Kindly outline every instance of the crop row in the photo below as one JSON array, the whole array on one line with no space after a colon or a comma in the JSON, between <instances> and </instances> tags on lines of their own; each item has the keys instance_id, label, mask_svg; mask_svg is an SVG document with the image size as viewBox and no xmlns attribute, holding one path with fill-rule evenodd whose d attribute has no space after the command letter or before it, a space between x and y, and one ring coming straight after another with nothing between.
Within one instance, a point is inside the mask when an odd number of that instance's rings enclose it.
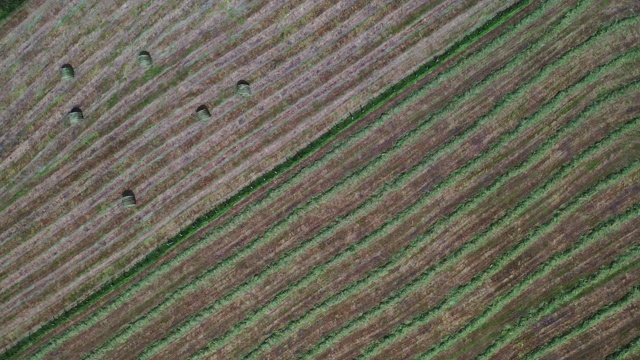
<instances>
[{"instance_id":1,"label":"crop row","mask_svg":"<svg viewBox=\"0 0 640 360\"><path fill-rule=\"evenodd\" d=\"M579 335L585 331L590 327L596 324L606 318L624 309L628 305L634 301L637 301L640 297L640 285L636 285L632 290L627 293L624 297L608 305L601 308L596 312L585 319L577 326L564 334L555 338L550 342L536 349L532 352L525 355L525 359L539 359L559 345L568 340Z\"/></svg>"},{"instance_id":2,"label":"crop row","mask_svg":"<svg viewBox=\"0 0 640 360\"><path fill-rule=\"evenodd\" d=\"M455 290L448 294L448 297L429 311L419 315L410 322L398 327L397 333L393 333L382 341L386 344L392 344L395 339L408 333L419 325L426 322L432 318L437 311L446 307L455 305L464 294L471 294L481 282L481 276L487 278L493 273L497 272L500 268L497 264L504 263L516 256L526 247L540 238L541 229L550 228L554 225L557 225L559 216L564 216L561 211L556 211L550 220L538 226L516 245L503 254L493 264L490 268L486 269L484 273L477 275L467 284L458 286ZM587 203L588 194L581 194L581 196L574 197L568 205L574 208ZM492 235L498 227L494 226L490 230L489 234L483 233L475 237L486 237L486 235ZM597 188L589 190L590 194L601 189L603 184L608 183L602 180ZM497 269L490 272L489 271L497 267ZM505 224L505 221L500 222Z\"/></svg>"},{"instance_id":3,"label":"crop row","mask_svg":"<svg viewBox=\"0 0 640 360\"><path fill-rule=\"evenodd\" d=\"M173 246L177 245L177 240L180 240L191 234L201 227L205 221L209 221L238 201L245 196L268 181L278 173L287 169L311 153L313 149L323 145L336 135L342 131L348 126L372 110L377 104L370 103L369 105L334 128L332 132L327 133L287 162L278 167L253 183L231 199L215 209L204 217L200 221L193 224L174 239L169 240L168 245L173 242ZM456 48L452 48L442 56L432 61L425 67L421 68L417 75L411 77L402 84L391 90L384 93L375 100L379 102L389 98L392 92L407 86L419 76L425 75L424 73L435 67L439 61L449 58ZM135 273L139 272L145 264L144 260L131 270L114 282L114 285L125 282ZM158 248L146 258L146 263L149 263L168 251L172 246L166 246L163 248ZM93 299L101 298L101 292L98 292L87 301L74 308L85 307ZM107 284L108 288L104 287L102 293L106 293L111 288L111 284ZM463 39L467 41L475 41L475 37L471 36ZM456 45L459 46L465 43L464 41ZM482 30L486 30L486 25Z\"/></svg>"},{"instance_id":4,"label":"crop row","mask_svg":"<svg viewBox=\"0 0 640 360\"><path fill-rule=\"evenodd\" d=\"M447 258L449 259L448 264L449 262L453 263L461 254L466 254L472 251L475 247L470 246L475 243L472 241L468 242L468 243L453 254L453 257ZM533 158L542 159L545 157L540 155L545 153L539 150L536 154L534 154ZM431 273L429 270L427 273L423 274L423 276L420 280L426 281ZM388 300L384 301L385 304L390 306L396 302L391 299ZM511 212L510 216L506 219L511 219L519 212ZM359 321L367 318L367 314L357 320ZM494 190L501 184L496 184L492 186ZM533 200L530 195L528 203L532 202ZM522 209L525 204L520 203L520 209ZM531 194L534 195L542 190L538 190ZM401 291L399 295L404 293L409 290ZM512 169L512 173L516 173L516 169ZM554 142L550 141L546 144L551 144ZM532 160L528 160L528 163L531 164ZM444 223L441 228L446 228ZM437 268L440 268L444 265L441 265ZM560 174L561 173L557 173L556 176ZM500 182L504 184L504 181ZM417 286L416 284L412 286ZM545 147L543 146L541 149ZM546 146L547 148L550 146ZM350 326L353 327L353 325Z\"/></svg>"},{"instance_id":5,"label":"crop row","mask_svg":"<svg viewBox=\"0 0 640 360\"><path fill-rule=\"evenodd\" d=\"M543 318L549 315L580 298L585 294L594 290L615 277L624 274L633 269L638 267L639 246L637 244L630 247L616 259L610 263L605 265L601 265L596 272L583 275L580 279L576 279L570 286L557 293L552 297L530 308L525 315L521 317L511 326L507 326L501 333L478 357L480 359L488 359L506 344L512 342L521 334L524 329L530 328L533 324L537 323ZM620 219L618 223L611 225L612 231L618 230L630 217L624 215L625 219ZM627 214L632 214L633 212L627 210ZM604 236L599 234L595 236Z\"/></svg>"}]
</instances>

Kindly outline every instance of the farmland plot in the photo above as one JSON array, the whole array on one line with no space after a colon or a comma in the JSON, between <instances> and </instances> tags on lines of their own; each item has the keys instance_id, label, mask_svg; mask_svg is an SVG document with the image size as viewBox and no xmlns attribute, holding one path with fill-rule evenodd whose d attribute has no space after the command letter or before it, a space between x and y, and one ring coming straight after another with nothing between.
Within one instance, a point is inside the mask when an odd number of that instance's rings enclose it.
<instances>
[{"instance_id":1,"label":"farmland plot","mask_svg":"<svg viewBox=\"0 0 640 360\"><path fill-rule=\"evenodd\" d=\"M640 5L631 0L429 1L299 1L289 2L221 2L216 4L147 2L36 3L18 12L1 27L5 91L0 96L5 132L1 135L0 302L2 358L381 358L534 358L630 356L638 352L638 234L640 199ZM82 106L84 119L72 127L60 121L73 106ZM137 191L134 210L122 208L119 197L125 188ZM58 66L74 62L75 78L61 83ZM249 81L252 95L243 98L234 92L237 80ZM150 51L153 60L145 69L135 60L140 50ZM194 116L200 104L208 106L210 118Z\"/></svg>"}]
</instances>

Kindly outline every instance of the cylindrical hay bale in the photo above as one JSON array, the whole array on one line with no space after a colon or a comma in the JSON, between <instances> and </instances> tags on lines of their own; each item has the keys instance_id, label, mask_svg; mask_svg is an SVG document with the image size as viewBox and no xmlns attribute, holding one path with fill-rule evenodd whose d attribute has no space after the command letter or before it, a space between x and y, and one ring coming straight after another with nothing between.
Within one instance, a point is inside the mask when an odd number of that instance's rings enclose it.
<instances>
[{"instance_id":1,"label":"cylindrical hay bale","mask_svg":"<svg viewBox=\"0 0 640 360\"><path fill-rule=\"evenodd\" d=\"M205 121L211 118L211 115L206 105L200 105L196 110L196 114L199 120L201 121Z\"/></svg>"},{"instance_id":2,"label":"cylindrical hay bale","mask_svg":"<svg viewBox=\"0 0 640 360\"><path fill-rule=\"evenodd\" d=\"M148 51L141 51L138 56L139 62L143 67L150 67L152 64L152 59Z\"/></svg>"},{"instance_id":3,"label":"cylindrical hay bale","mask_svg":"<svg viewBox=\"0 0 640 360\"><path fill-rule=\"evenodd\" d=\"M74 125L80 124L84 118L82 110L78 107L74 107L69 113L68 116L70 123Z\"/></svg>"},{"instance_id":4,"label":"cylindrical hay bale","mask_svg":"<svg viewBox=\"0 0 640 360\"><path fill-rule=\"evenodd\" d=\"M251 94L251 90L250 86L248 82L244 80L239 80L236 87L237 94L243 97L249 97Z\"/></svg>"},{"instance_id":5,"label":"cylindrical hay bale","mask_svg":"<svg viewBox=\"0 0 640 360\"><path fill-rule=\"evenodd\" d=\"M69 64L64 64L61 68L61 74L63 79L66 80L71 80L73 79L75 75L73 67Z\"/></svg>"},{"instance_id":6,"label":"cylindrical hay bale","mask_svg":"<svg viewBox=\"0 0 640 360\"><path fill-rule=\"evenodd\" d=\"M125 190L122 195L122 203L124 208L131 208L135 206L136 205L136 201L135 196L132 190Z\"/></svg>"}]
</instances>

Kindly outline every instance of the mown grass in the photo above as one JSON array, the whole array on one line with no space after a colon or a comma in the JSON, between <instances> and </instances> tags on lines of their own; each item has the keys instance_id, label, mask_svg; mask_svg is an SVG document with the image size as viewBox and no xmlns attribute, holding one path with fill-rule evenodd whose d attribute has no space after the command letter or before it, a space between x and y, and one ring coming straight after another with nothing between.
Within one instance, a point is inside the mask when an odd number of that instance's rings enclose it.
<instances>
[{"instance_id":1,"label":"mown grass","mask_svg":"<svg viewBox=\"0 0 640 360\"><path fill-rule=\"evenodd\" d=\"M546 355L553 350L560 346L564 343L571 340L580 335L607 318L623 310L629 305L640 298L640 285L637 285L623 297L616 301L600 308L594 313L585 319L579 324L565 333L556 337L551 341L529 353L525 355L525 359L539 359Z\"/></svg>"},{"instance_id":2,"label":"mown grass","mask_svg":"<svg viewBox=\"0 0 640 360\"><path fill-rule=\"evenodd\" d=\"M434 70L440 63L456 55L507 20L531 2L531 0L524 0L497 15L478 29L452 45L441 55L436 57L419 68L397 84L389 88L366 104L363 108L355 112L354 116L342 120L326 133L322 135L291 157L247 186L184 229L180 233L152 251L143 259L110 283L106 284L75 306L54 319L46 323L32 334L20 340L12 347L0 355L1 359L13 357L37 340L41 338L63 322L67 321L73 316L84 310L107 294L129 282L130 280L188 237L225 213L234 205L271 181L277 176L292 168L297 164L308 157L348 128L392 99L394 93L411 86Z\"/></svg>"},{"instance_id":3,"label":"mown grass","mask_svg":"<svg viewBox=\"0 0 640 360\"><path fill-rule=\"evenodd\" d=\"M600 288L605 284L622 275L626 274L640 266L638 259L640 248L635 244L610 263L601 265L596 272L581 277L546 301L528 309L525 315L521 317L512 325L501 332L483 352L479 354L478 359L488 359L505 345L515 340L524 331L548 316ZM611 229L603 228L601 232L607 231L614 232L626 222L633 218L634 211L627 211L625 215L615 223L611 225ZM595 233L594 236L598 237L607 236L602 233Z\"/></svg>"},{"instance_id":4,"label":"mown grass","mask_svg":"<svg viewBox=\"0 0 640 360\"><path fill-rule=\"evenodd\" d=\"M146 98L145 102L138 104L141 110L143 108L156 98L156 95L152 94ZM179 74L184 74L185 76L189 73L186 69L182 71L178 71L178 77L183 76ZM103 185L103 189L110 185L110 183ZM243 140L239 140L235 143L236 145L242 141ZM134 130L129 130L132 131L138 131L138 129L132 129ZM101 241L104 239L102 238L101 238L96 241ZM86 273L83 273L78 276L82 276ZM89 271L89 269L88 268L85 272ZM277 114L270 114L274 116ZM145 129L145 131L146 131L150 129ZM194 172L198 170L196 170L191 171ZM148 242L151 239L147 239ZM192 174L188 174L187 177L190 175ZM264 117L266 118L264 119L268 118L270 117ZM128 117L127 115L124 116ZM144 160L141 161L144 162ZM127 265L122 265L125 266Z\"/></svg>"},{"instance_id":5,"label":"mown grass","mask_svg":"<svg viewBox=\"0 0 640 360\"><path fill-rule=\"evenodd\" d=\"M478 331L486 321L503 309L504 306L519 296L534 282L549 274L551 270L570 260L570 257L583 250L597 241L608 232L611 232L625 222L635 218L640 214L640 206L635 206L623 214L615 216L600 223L593 230L582 236L567 249L559 253L555 253L540 266L537 270L533 272L516 285L504 295L488 305L486 310L479 316L473 319L469 322L457 332L446 337L440 344L425 355L436 354L445 350L466 336L468 336L474 331ZM468 350L475 347L473 343L465 344L464 350ZM567 286L569 284L561 284L560 288ZM628 174L628 170L624 172Z\"/></svg>"}]
</instances>

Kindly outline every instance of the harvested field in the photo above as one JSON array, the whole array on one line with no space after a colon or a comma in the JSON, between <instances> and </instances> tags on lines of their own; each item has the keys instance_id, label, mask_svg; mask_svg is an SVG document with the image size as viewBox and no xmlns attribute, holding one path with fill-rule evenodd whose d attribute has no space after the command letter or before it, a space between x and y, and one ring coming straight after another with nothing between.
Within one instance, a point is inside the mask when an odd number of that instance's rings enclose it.
<instances>
[{"instance_id":1,"label":"harvested field","mask_svg":"<svg viewBox=\"0 0 640 360\"><path fill-rule=\"evenodd\" d=\"M58 359L325 358L335 359L628 358L640 355L640 102L640 4L633 0L289 1L166 2L146 0L57 2L29 1L0 24L0 126L0 358ZM83 111L70 120L69 108Z\"/></svg>"}]
</instances>

